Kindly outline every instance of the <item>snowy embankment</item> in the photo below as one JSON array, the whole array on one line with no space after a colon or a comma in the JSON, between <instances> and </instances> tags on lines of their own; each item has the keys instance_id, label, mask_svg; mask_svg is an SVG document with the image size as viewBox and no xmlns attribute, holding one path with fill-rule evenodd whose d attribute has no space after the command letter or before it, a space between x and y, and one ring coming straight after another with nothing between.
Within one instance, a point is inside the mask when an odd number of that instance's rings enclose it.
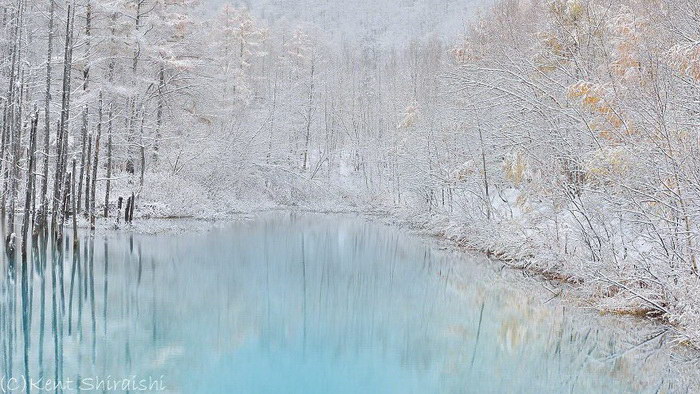
<instances>
[{"instance_id":1,"label":"snowy embankment","mask_svg":"<svg viewBox=\"0 0 700 394\"><path fill-rule=\"evenodd\" d=\"M423 234L445 240L458 247L480 252L512 269L522 270L526 275L535 277L548 283L544 288L551 292L553 297L562 297L574 302L579 307L592 308L603 314L613 314L653 320L666 326L677 342L695 348L700 345L696 321L697 311L692 306L679 304L669 307L665 300L659 298L654 288L638 283L636 288L634 282L618 272L612 273L600 264L572 255L565 256L553 251L554 245L544 242L536 236L528 236L528 231L511 224L494 224L462 222L444 214L425 212L419 215L406 208L392 208L385 211L373 211L393 224L408 227ZM683 308L691 313L684 314L678 312ZM689 286L683 291L689 291ZM698 297L693 294L688 297Z\"/></svg>"}]
</instances>

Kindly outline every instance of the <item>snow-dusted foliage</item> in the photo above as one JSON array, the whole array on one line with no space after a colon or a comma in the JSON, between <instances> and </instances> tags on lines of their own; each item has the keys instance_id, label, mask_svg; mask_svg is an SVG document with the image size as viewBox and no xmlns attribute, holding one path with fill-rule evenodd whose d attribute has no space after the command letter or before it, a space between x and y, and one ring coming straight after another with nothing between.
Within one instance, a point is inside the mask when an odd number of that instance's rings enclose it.
<instances>
[{"instance_id":1,"label":"snow-dusted foliage","mask_svg":"<svg viewBox=\"0 0 700 394\"><path fill-rule=\"evenodd\" d=\"M476 231L493 252L518 259L526 266L583 285L601 308L617 312L657 314L684 327L697 327L700 319L697 259L698 241L698 118L699 75L695 72L700 35L690 27L700 14L697 3L690 1L663 1L650 8L646 2L626 1L613 3L571 0L539 2L502 1L453 51L456 67L449 72L450 86L457 99L474 108L470 128L483 128L487 137L486 156L504 163L503 171L487 163L486 172L494 190L484 203L496 214ZM474 239L469 229L464 238ZM686 332L698 340L692 330Z\"/></svg>"}]
</instances>

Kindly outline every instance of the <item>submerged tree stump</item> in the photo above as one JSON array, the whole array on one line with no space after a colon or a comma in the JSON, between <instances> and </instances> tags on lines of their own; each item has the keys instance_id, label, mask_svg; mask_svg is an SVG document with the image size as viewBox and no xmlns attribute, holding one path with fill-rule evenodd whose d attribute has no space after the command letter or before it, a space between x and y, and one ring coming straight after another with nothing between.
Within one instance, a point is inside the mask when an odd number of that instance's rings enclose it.
<instances>
[{"instance_id":1,"label":"submerged tree stump","mask_svg":"<svg viewBox=\"0 0 700 394\"><path fill-rule=\"evenodd\" d=\"M116 222L118 223L120 222L122 203L123 205L123 197L119 196L121 197L118 197L117 208Z\"/></svg>"},{"instance_id":2,"label":"submerged tree stump","mask_svg":"<svg viewBox=\"0 0 700 394\"><path fill-rule=\"evenodd\" d=\"M135 196L133 192L132 191L131 198L131 203L129 207L129 223L132 223L133 221L133 215L135 207Z\"/></svg>"}]
</instances>

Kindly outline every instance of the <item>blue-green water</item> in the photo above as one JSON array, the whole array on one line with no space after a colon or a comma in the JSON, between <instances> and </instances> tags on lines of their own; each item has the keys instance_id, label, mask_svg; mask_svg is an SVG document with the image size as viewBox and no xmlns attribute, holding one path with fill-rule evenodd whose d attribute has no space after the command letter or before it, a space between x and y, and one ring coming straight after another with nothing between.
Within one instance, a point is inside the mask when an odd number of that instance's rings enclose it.
<instances>
[{"instance_id":1,"label":"blue-green water","mask_svg":"<svg viewBox=\"0 0 700 394\"><path fill-rule=\"evenodd\" d=\"M349 216L277 214L215 227L208 231L139 235L121 231L94 235L82 234L76 255L69 238L65 254L34 252L29 259L29 278L25 286L19 273L6 273L3 289L0 375L44 382L51 378L64 383L63 392L77 392L79 387L94 392L243 393L580 393L682 392L693 386L692 365L670 351L663 328L606 318L561 305L543 286L478 257L440 250L436 242L418 238L400 230Z\"/></svg>"}]
</instances>

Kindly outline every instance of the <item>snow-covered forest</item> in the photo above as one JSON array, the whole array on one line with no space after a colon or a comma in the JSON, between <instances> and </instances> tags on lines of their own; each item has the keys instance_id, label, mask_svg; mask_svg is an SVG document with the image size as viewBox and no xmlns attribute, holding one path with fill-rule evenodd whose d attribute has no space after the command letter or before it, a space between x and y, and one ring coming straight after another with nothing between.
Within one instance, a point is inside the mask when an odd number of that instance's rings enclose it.
<instances>
[{"instance_id":1,"label":"snow-covered forest","mask_svg":"<svg viewBox=\"0 0 700 394\"><path fill-rule=\"evenodd\" d=\"M163 216L209 217L264 208L298 206L312 209L381 212L492 255L524 269L582 289L591 305L609 312L661 317L697 344L700 339L700 275L697 262L700 244L700 5L696 0L502 0L488 6L453 0L398 0L377 5L365 1L343 16L331 1L317 5L279 1L239 4L186 0L0 0L0 102L2 106L1 201L7 227L16 229L18 241L49 227L58 237L73 222L110 221L135 205L136 217ZM400 13L388 24L384 16Z\"/></svg>"}]
</instances>

